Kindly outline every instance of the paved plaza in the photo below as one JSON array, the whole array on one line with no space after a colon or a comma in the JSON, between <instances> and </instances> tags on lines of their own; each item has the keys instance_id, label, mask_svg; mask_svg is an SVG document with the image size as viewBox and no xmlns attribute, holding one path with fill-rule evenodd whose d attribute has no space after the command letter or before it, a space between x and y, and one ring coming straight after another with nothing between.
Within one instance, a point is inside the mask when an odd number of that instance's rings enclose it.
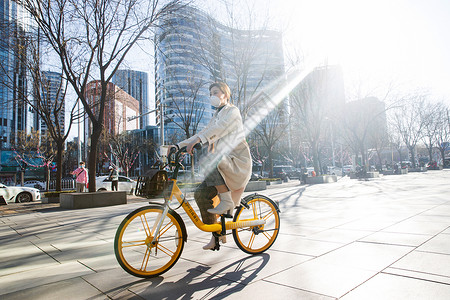
<instances>
[{"instance_id":1,"label":"paved plaza","mask_svg":"<svg viewBox=\"0 0 450 300\"><path fill-rule=\"evenodd\" d=\"M281 211L281 229L275 244L262 255L249 256L237 248L231 235L219 252L205 251L200 248L209 240L209 234L198 231L182 212L188 232L188 240L178 263L162 276L151 279L133 277L121 269L114 256L113 241L115 232L122 219L131 211L146 204L145 199L130 198L127 205L77 210L64 210L53 204L14 204L0 207L0 299L246 299L251 298L272 299L450 299L450 170L387 176L366 181L351 180L347 176L331 184L301 185L295 181L272 187L262 193L279 202Z\"/></svg>"}]
</instances>

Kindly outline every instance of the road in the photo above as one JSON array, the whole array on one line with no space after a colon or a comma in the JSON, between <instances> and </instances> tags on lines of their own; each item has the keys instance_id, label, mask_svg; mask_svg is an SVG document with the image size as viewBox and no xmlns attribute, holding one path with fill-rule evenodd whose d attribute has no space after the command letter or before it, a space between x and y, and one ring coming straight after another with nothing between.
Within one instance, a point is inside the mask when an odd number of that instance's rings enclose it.
<instances>
[{"instance_id":1,"label":"road","mask_svg":"<svg viewBox=\"0 0 450 300\"><path fill-rule=\"evenodd\" d=\"M188 241L179 262L163 276L152 279L141 279L129 275L118 266L113 253L113 238L117 227L126 214L146 203L136 198L126 205L80 210L63 210L54 205L42 206L35 204L29 206L13 205L0 209L0 298L5 299L216 299L239 299L251 297L271 299L450 299L450 170L387 176L367 181L350 180L347 176L335 183L303 186L294 181L265 190L264 194L279 202L281 211L281 227L279 236L272 248L262 255L248 256L236 247L231 236L219 252L204 251L200 248L209 240L209 234L200 232L185 218L188 234Z\"/></svg>"}]
</instances>

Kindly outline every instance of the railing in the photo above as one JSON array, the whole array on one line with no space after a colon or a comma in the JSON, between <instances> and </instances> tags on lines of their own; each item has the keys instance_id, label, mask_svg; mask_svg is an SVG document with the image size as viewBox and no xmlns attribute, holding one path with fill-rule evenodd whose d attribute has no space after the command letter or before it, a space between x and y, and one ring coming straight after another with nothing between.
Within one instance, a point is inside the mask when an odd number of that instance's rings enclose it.
<instances>
[{"instance_id":1,"label":"railing","mask_svg":"<svg viewBox=\"0 0 450 300\"><path fill-rule=\"evenodd\" d=\"M62 179L61 182L61 189L64 190L70 190L75 189L75 179ZM56 186L56 180L51 180L49 183L49 190L55 190ZM45 190L45 187L44 188Z\"/></svg>"}]
</instances>

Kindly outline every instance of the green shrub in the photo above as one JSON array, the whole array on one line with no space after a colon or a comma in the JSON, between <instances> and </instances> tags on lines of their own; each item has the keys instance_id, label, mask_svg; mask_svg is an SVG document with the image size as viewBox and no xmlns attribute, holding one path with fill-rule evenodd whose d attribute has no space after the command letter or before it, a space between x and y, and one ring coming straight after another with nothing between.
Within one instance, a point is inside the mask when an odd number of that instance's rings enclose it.
<instances>
[{"instance_id":1,"label":"green shrub","mask_svg":"<svg viewBox=\"0 0 450 300\"><path fill-rule=\"evenodd\" d=\"M260 178L262 179L258 179L258 181L271 181L269 182L274 181L278 181L282 179L280 178Z\"/></svg>"}]
</instances>

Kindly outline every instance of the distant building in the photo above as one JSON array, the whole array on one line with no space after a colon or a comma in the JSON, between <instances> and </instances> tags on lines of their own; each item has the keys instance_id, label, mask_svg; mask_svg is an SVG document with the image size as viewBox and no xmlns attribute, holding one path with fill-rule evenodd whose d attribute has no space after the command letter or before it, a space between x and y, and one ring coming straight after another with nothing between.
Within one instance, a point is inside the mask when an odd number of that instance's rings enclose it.
<instances>
[{"instance_id":1,"label":"distant building","mask_svg":"<svg viewBox=\"0 0 450 300\"><path fill-rule=\"evenodd\" d=\"M375 97L368 97L358 100L349 102L345 104L345 118L349 124L353 125L352 127L355 133L366 137L366 146L369 148L376 148L382 139L387 139L387 131L388 133L387 125L386 108L384 102Z\"/></svg>"},{"instance_id":2,"label":"distant building","mask_svg":"<svg viewBox=\"0 0 450 300\"><path fill-rule=\"evenodd\" d=\"M215 110L210 106L208 85L216 80L226 81L232 91L232 102L238 105L245 116L243 99L249 99L284 74L284 64L282 42L282 36L280 32L269 30L240 30L228 27L218 22L202 11L189 5L184 5L168 16L157 28L155 39L155 103L157 107L164 106L165 140L170 143L171 136L178 140L184 138L185 134L179 125L187 122L191 122L189 135L194 134L206 126L210 120ZM157 116L157 125L161 124L160 116ZM287 99L281 104L287 106Z\"/></svg>"},{"instance_id":3,"label":"distant building","mask_svg":"<svg viewBox=\"0 0 450 300\"><path fill-rule=\"evenodd\" d=\"M144 72L133 70L117 70L113 77L111 81L113 83L137 100L138 100L140 109L139 114L141 115L150 110L148 99L148 74ZM143 115L139 120L139 128L143 129L144 128L149 125L149 115Z\"/></svg>"},{"instance_id":4,"label":"distant building","mask_svg":"<svg viewBox=\"0 0 450 300\"><path fill-rule=\"evenodd\" d=\"M0 72L0 150L5 149L10 149L17 141L18 132L22 131L26 133L31 126L32 116L28 112L29 107L24 100L23 95L27 95L29 90L26 66L24 63L17 59L17 52L21 49L26 51L27 47L24 40L17 37L27 34L29 30L28 18L25 10L20 7L16 1L6 0L2 0L0 6Z\"/></svg>"},{"instance_id":5,"label":"distant building","mask_svg":"<svg viewBox=\"0 0 450 300\"><path fill-rule=\"evenodd\" d=\"M139 115L139 102L130 95L117 86L110 82L107 87L107 101L105 107L104 118L103 122L105 129L105 133L112 135L116 135L128 130L134 130L139 128L139 120L128 121L127 118ZM101 88L100 81L92 81L87 85L86 96L90 105L93 105L93 111L96 113L95 105L100 99ZM85 136L90 136L91 130L90 120L85 129Z\"/></svg>"},{"instance_id":6,"label":"distant building","mask_svg":"<svg viewBox=\"0 0 450 300\"><path fill-rule=\"evenodd\" d=\"M60 110L58 114L58 122L60 127L60 131L63 135L65 131L65 103L64 98L65 96L64 91L61 87L62 81L61 82L62 74L60 73L49 71L42 71L42 89L41 93L42 105L47 107L51 113L55 107L55 103L60 106ZM48 132L47 124L42 120L36 112L35 119L39 122L37 129L40 129L41 136L46 136ZM52 121L52 123L56 124L53 112L50 117Z\"/></svg>"}]
</instances>

